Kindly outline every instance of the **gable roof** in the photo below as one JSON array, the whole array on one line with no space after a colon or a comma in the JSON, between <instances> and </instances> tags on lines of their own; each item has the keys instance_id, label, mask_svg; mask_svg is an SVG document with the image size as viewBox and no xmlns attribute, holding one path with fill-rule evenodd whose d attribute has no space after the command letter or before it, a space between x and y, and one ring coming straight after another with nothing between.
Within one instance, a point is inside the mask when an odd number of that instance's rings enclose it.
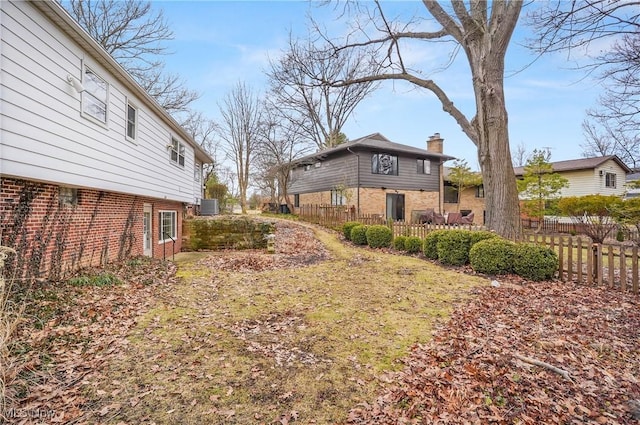
<instances>
[{"instance_id":1,"label":"gable roof","mask_svg":"<svg viewBox=\"0 0 640 425\"><path fill-rule=\"evenodd\" d=\"M74 20L68 12L55 0L44 0L30 3L37 8L67 35L106 69L122 84L142 99L145 104L154 112L178 135L194 148L196 157L206 163L214 163L213 159L169 113L145 90L131 76L96 40Z\"/></svg>"},{"instance_id":2,"label":"gable roof","mask_svg":"<svg viewBox=\"0 0 640 425\"><path fill-rule=\"evenodd\" d=\"M417 156L437 158L443 162L449 160L454 159L454 157L402 144L391 141L380 133L375 133L344 143L334 147L321 150L293 161L296 164L307 164L316 162L324 159L333 154L344 151L349 151L354 148L364 149L374 151L382 151L395 153L408 154Z\"/></svg>"},{"instance_id":3,"label":"gable roof","mask_svg":"<svg viewBox=\"0 0 640 425\"><path fill-rule=\"evenodd\" d=\"M553 162L550 163L554 172L573 171L590 169L594 169L609 160L612 160L618 164L626 173L630 173L631 169L615 155L608 155L608 156L585 158ZM524 167L514 167L514 172L516 176L520 176L524 175Z\"/></svg>"}]
</instances>

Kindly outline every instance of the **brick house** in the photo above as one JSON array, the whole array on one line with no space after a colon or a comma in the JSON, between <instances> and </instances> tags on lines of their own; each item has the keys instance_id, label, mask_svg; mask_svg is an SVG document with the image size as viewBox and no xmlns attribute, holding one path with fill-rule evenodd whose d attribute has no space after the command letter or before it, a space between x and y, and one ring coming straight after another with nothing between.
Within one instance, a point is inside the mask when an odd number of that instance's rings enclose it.
<instances>
[{"instance_id":1,"label":"brick house","mask_svg":"<svg viewBox=\"0 0 640 425\"><path fill-rule=\"evenodd\" d=\"M13 247L19 253L10 264L21 279L58 279L74 269L139 255L163 258L181 250L181 220L185 211L199 205L203 194L202 167L213 160L167 112L158 105L106 51L81 28L56 1L12 1L0 1L0 15L2 43L0 66L0 233L2 245Z\"/></svg>"},{"instance_id":2,"label":"brick house","mask_svg":"<svg viewBox=\"0 0 640 425\"><path fill-rule=\"evenodd\" d=\"M378 132L331 148L323 150L296 160L291 176L291 184L287 192L294 195L294 207L309 204L342 205L353 208L361 214L377 214L388 219L409 221L422 211L430 209L441 213L443 207L442 186L442 170L444 162L454 158L443 154L443 140L438 133L428 139L427 150L392 142Z\"/></svg>"}]
</instances>

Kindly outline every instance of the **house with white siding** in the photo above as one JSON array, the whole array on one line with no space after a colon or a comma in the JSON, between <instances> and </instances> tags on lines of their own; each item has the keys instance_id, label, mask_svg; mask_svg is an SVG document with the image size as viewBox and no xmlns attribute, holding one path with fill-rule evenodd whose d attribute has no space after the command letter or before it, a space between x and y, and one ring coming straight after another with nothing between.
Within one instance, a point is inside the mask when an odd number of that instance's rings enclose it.
<instances>
[{"instance_id":1,"label":"house with white siding","mask_svg":"<svg viewBox=\"0 0 640 425\"><path fill-rule=\"evenodd\" d=\"M55 1L25 1L3 0L0 4L0 235L2 245L13 247L19 253L11 263L19 276L26 279L58 279L76 268L142 255L163 258L181 250L181 220L186 209L199 204L203 194L202 167L213 160L166 111L138 85L128 73Z\"/></svg>"},{"instance_id":2,"label":"house with white siding","mask_svg":"<svg viewBox=\"0 0 640 425\"><path fill-rule=\"evenodd\" d=\"M608 156L595 157L553 162L551 164L554 173L557 173L568 180L568 187L562 189L560 193L560 197L592 195L594 194L623 196L625 192L626 175L632 171L615 155ZM514 170L517 178L521 178L524 173L524 167L515 167Z\"/></svg>"}]
</instances>

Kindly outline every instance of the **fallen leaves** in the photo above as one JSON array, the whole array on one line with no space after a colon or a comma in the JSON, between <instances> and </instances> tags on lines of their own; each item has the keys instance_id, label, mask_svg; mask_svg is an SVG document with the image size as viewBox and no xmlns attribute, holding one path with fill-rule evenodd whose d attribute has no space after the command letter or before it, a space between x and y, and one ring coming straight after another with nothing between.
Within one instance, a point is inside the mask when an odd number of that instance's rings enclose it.
<instances>
[{"instance_id":1,"label":"fallen leaves","mask_svg":"<svg viewBox=\"0 0 640 425\"><path fill-rule=\"evenodd\" d=\"M640 395L638 355L640 351L640 340L637 333L640 326L640 303L633 296L597 288L558 282L479 288L477 298L457 310L450 321L439 329L430 343L415 346L403 372L385 375L386 391L372 403L363 403L350 411L348 421L352 424L445 423L589 423L614 424L635 422L631 400L637 399Z\"/></svg>"}]
</instances>

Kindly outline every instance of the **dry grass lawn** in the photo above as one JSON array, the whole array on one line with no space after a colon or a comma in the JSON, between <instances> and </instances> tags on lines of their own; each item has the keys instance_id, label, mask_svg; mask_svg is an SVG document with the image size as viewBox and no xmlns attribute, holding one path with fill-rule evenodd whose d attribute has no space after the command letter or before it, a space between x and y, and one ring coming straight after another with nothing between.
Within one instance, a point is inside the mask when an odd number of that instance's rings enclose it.
<instances>
[{"instance_id":1,"label":"dry grass lawn","mask_svg":"<svg viewBox=\"0 0 640 425\"><path fill-rule=\"evenodd\" d=\"M398 361L414 343L429 341L434 322L448 318L454 304L466 298L475 285L486 285L486 280L447 270L420 259L343 245L334 234L316 228L315 233L330 253L331 259L303 267L259 271L244 269L232 270L215 267L225 256L234 257L234 253L193 254L178 260L178 283L156 293L150 307L130 333L124 351L101 371L102 379L90 387L89 396L101 399L103 422L110 423L203 424L340 423L345 421L349 409L364 400L372 400L381 388L376 378L382 371L399 369Z\"/></svg>"}]
</instances>

